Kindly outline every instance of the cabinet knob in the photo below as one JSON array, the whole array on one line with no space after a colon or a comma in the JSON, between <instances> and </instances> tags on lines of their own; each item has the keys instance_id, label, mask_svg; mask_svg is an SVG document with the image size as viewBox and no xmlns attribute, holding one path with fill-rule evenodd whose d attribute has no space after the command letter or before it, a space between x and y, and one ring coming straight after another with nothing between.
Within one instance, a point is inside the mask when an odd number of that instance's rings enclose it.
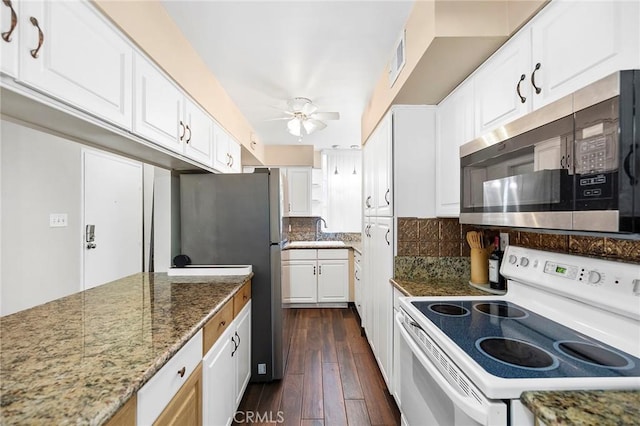
<instances>
[{"instance_id":1,"label":"cabinet knob","mask_svg":"<svg viewBox=\"0 0 640 426\"><path fill-rule=\"evenodd\" d=\"M226 321L224 320L222 320L219 324L219 328L222 327L224 327L226 325Z\"/></svg>"},{"instance_id":2,"label":"cabinet knob","mask_svg":"<svg viewBox=\"0 0 640 426\"><path fill-rule=\"evenodd\" d=\"M39 23L37 19L34 17L30 17L30 21L32 25L36 27L38 31L38 46L34 49L30 50L30 53L33 58L38 58L39 54L39 52L44 42L44 35L40 27L39 28Z\"/></svg>"},{"instance_id":3,"label":"cabinet knob","mask_svg":"<svg viewBox=\"0 0 640 426\"><path fill-rule=\"evenodd\" d=\"M17 16L12 4L13 3L9 0L3 0L3 4L7 7L10 8L11 14L11 22L9 31L4 32L1 34L2 38L5 42L10 42L12 41L11 36L17 25Z\"/></svg>"},{"instance_id":4,"label":"cabinet knob","mask_svg":"<svg viewBox=\"0 0 640 426\"><path fill-rule=\"evenodd\" d=\"M178 376L179 374L181 378L184 377L184 376L186 372L186 368L183 366L178 372Z\"/></svg>"}]
</instances>

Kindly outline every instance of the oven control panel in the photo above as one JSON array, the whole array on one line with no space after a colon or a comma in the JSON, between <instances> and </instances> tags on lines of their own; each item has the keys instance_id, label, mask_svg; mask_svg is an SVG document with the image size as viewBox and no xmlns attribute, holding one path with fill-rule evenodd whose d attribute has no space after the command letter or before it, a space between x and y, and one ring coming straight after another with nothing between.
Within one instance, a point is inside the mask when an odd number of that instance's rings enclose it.
<instances>
[{"instance_id":1,"label":"oven control panel","mask_svg":"<svg viewBox=\"0 0 640 426\"><path fill-rule=\"evenodd\" d=\"M541 288L595 305L606 307L617 312L640 319L640 265L600 259L537 250L514 246L508 246L505 252L505 258L500 271L509 281L508 287L526 285Z\"/></svg>"}]
</instances>

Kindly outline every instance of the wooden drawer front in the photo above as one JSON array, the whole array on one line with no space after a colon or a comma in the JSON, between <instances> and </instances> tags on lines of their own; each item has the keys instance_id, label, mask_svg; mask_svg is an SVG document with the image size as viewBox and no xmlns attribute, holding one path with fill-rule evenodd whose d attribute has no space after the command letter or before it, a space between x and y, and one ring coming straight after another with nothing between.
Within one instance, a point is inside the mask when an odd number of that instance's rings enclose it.
<instances>
[{"instance_id":1,"label":"wooden drawer front","mask_svg":"<svg viewBox=\"0 0 640 426\"><path fill-rule=\"evenodd\" d=\"M248 283L244 284L242 288L234 295L233 302L233 316L234 318L239 314L242 309L251 298L251 282L249 281Z\"/></svg>"},{"instance_id":2,"label":"wooden drawer front","mask_svg":"<svg viewBox=\"0 0 640 426\"><path fill-rule=\"evenodd\" d=\"M125 404L106 424L106 426L136 426L136 416L137 396L134 394Z\"/></svg>"},{"instance_id":3,"label":"wooden drawer front","mask_svg":"<svg viewBox=\"0 0 640 426\"><path fill-rule=\"evenodd\" d=\"M224 331L232 323L234 316L234 304L233 300L229 300L204 326L203 341L203 356L207 354L210 349Z\"/></svg>"},{"instance_id":4,"label":"wooden drawer front","mask_svg":"<svg viewBox=\"0 0 640 426\"><path fill-rule=\"evenodd\" d=\"M194 371L202 359L202 330L201 329L138 391L137 397L138 401L137 408L137 425L148 425L153 424L165 407L184 384Z\"/></svg>"},{"instance_id":5,"label":"wooden drawer front","mask_svg":"<svg viewBox=\"0 0 640 426\"><path fill-rule=\"evenodd\" d=\"M315 260L317 255L318 250L314 249L292 249L288 250L282 250L282 260Z\"/></svg>"},{"instance_id":6,"label":"wooden drawer front","mask_svg":"<svg viewBox=\"0 0 640 426\"><path fill-rule=\"evenodd\" d=\"M317 255L317 259L348 259L348 249L319 249Z\"/></svg>"},{"instance_id":7,"label":"wooden drawer front","mask_svg":"<svg viewBox=\"0 0 640 426\"><path fill-rule=\"evenodd\" d=\"M176 425L185 426L202 426L202 363L199 363L197 367L180 390L174 397L163 411L154 424L154 426Z\"/></svg>"}]
</instances>

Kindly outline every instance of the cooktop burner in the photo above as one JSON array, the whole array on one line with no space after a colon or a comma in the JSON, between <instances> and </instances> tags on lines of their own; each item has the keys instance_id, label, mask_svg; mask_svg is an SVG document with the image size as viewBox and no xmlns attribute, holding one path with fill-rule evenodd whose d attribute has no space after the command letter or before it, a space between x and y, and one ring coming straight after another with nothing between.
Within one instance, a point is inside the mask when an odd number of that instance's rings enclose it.
<instances>
[{"instance_id":1,"label":"cooktop burner","mask_svg":"<svg viewBox=\"0 0 640 426\"><path fill-rule=\"evenodd\" d=\"M573 341L554 342L554 347L559 351L576 360L598 366L602 366L615 369L623 369L630 368L634 365L631 360L625 356L615 351L589 343Z\"/></svg>"},{"instance_id":2,"label":"cooktop burner","mask_svg":"<svg viewBox=\"0 0 640 426\"><path fill-rule=\"evenodd\" d=\"M445 303L432 303L428 308L432 311L439 314L449 316L465 316L470 314L469 310L463 306Z\"/></svg>"},{"instance_id":3,"label":"cooktop burner","mask_svg":"<svg viewBox=\"0 0 640 426\"><path fill-rule=\"evenodd\" d=\"M499 303L491 302L489 303L477 303L473 305L474 309L485 314L492 316L508 318L513 318L517 319L526 317L527 313L520 309L508 304L504 303Z\"/></svg>"},{"instance_id":4,"label":"cooktop burner","mask_svg":"<svg viewBox=\"0 0 640 426\"><path fill-rule=\"evenodd\" d=\"M479 350L495 360L519 367L528 369L547 370L557 368L559 364L557 358L553 356L546 351L529 343L519 340L500 337L487 337L476 340L476 346Z\"/></svg>"},{"instance_id":5,"label":"cooktop burner","mask_svg":"<svg viewBox=\"0 0 640 426\"><path fill-rule=\"evenodd\" d=\"M543 378L640 376L640 359L578 332L508 301L502 300L414 300L409 303L422 314L425 330L435 326L486 371L495 376L505 378Z\"/></svg>"}]
</instances>

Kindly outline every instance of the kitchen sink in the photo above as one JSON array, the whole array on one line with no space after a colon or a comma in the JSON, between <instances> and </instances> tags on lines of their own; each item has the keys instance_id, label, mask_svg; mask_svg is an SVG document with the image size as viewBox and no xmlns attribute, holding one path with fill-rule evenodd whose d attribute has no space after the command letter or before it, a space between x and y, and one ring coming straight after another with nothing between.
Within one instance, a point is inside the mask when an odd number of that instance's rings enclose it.
<instances>
[{"instance_id":1,"label":"kitchen sink","mask_svg":"<svg viewBox=\"0 0 640 426\"><path fill-rule=\"evenodd\" d=\"M296 241L288 243L288 247L292 248L301 247L310 247L312 248L317 247L321 248L322 247L343 247L347 245L342 241Z\"/></svg>"},{"instance_id":2,"label":"kitchen sink","mask_svg":"<svg viewBox=\"0 0 640 426\"><path fill-rule=\"evenodd\" d=\"M188 265L181 268L174 267L170 268L167 273L170 276L222 276L245 275L252 273L252 265Z\"/></svg>"}]
</instances>

